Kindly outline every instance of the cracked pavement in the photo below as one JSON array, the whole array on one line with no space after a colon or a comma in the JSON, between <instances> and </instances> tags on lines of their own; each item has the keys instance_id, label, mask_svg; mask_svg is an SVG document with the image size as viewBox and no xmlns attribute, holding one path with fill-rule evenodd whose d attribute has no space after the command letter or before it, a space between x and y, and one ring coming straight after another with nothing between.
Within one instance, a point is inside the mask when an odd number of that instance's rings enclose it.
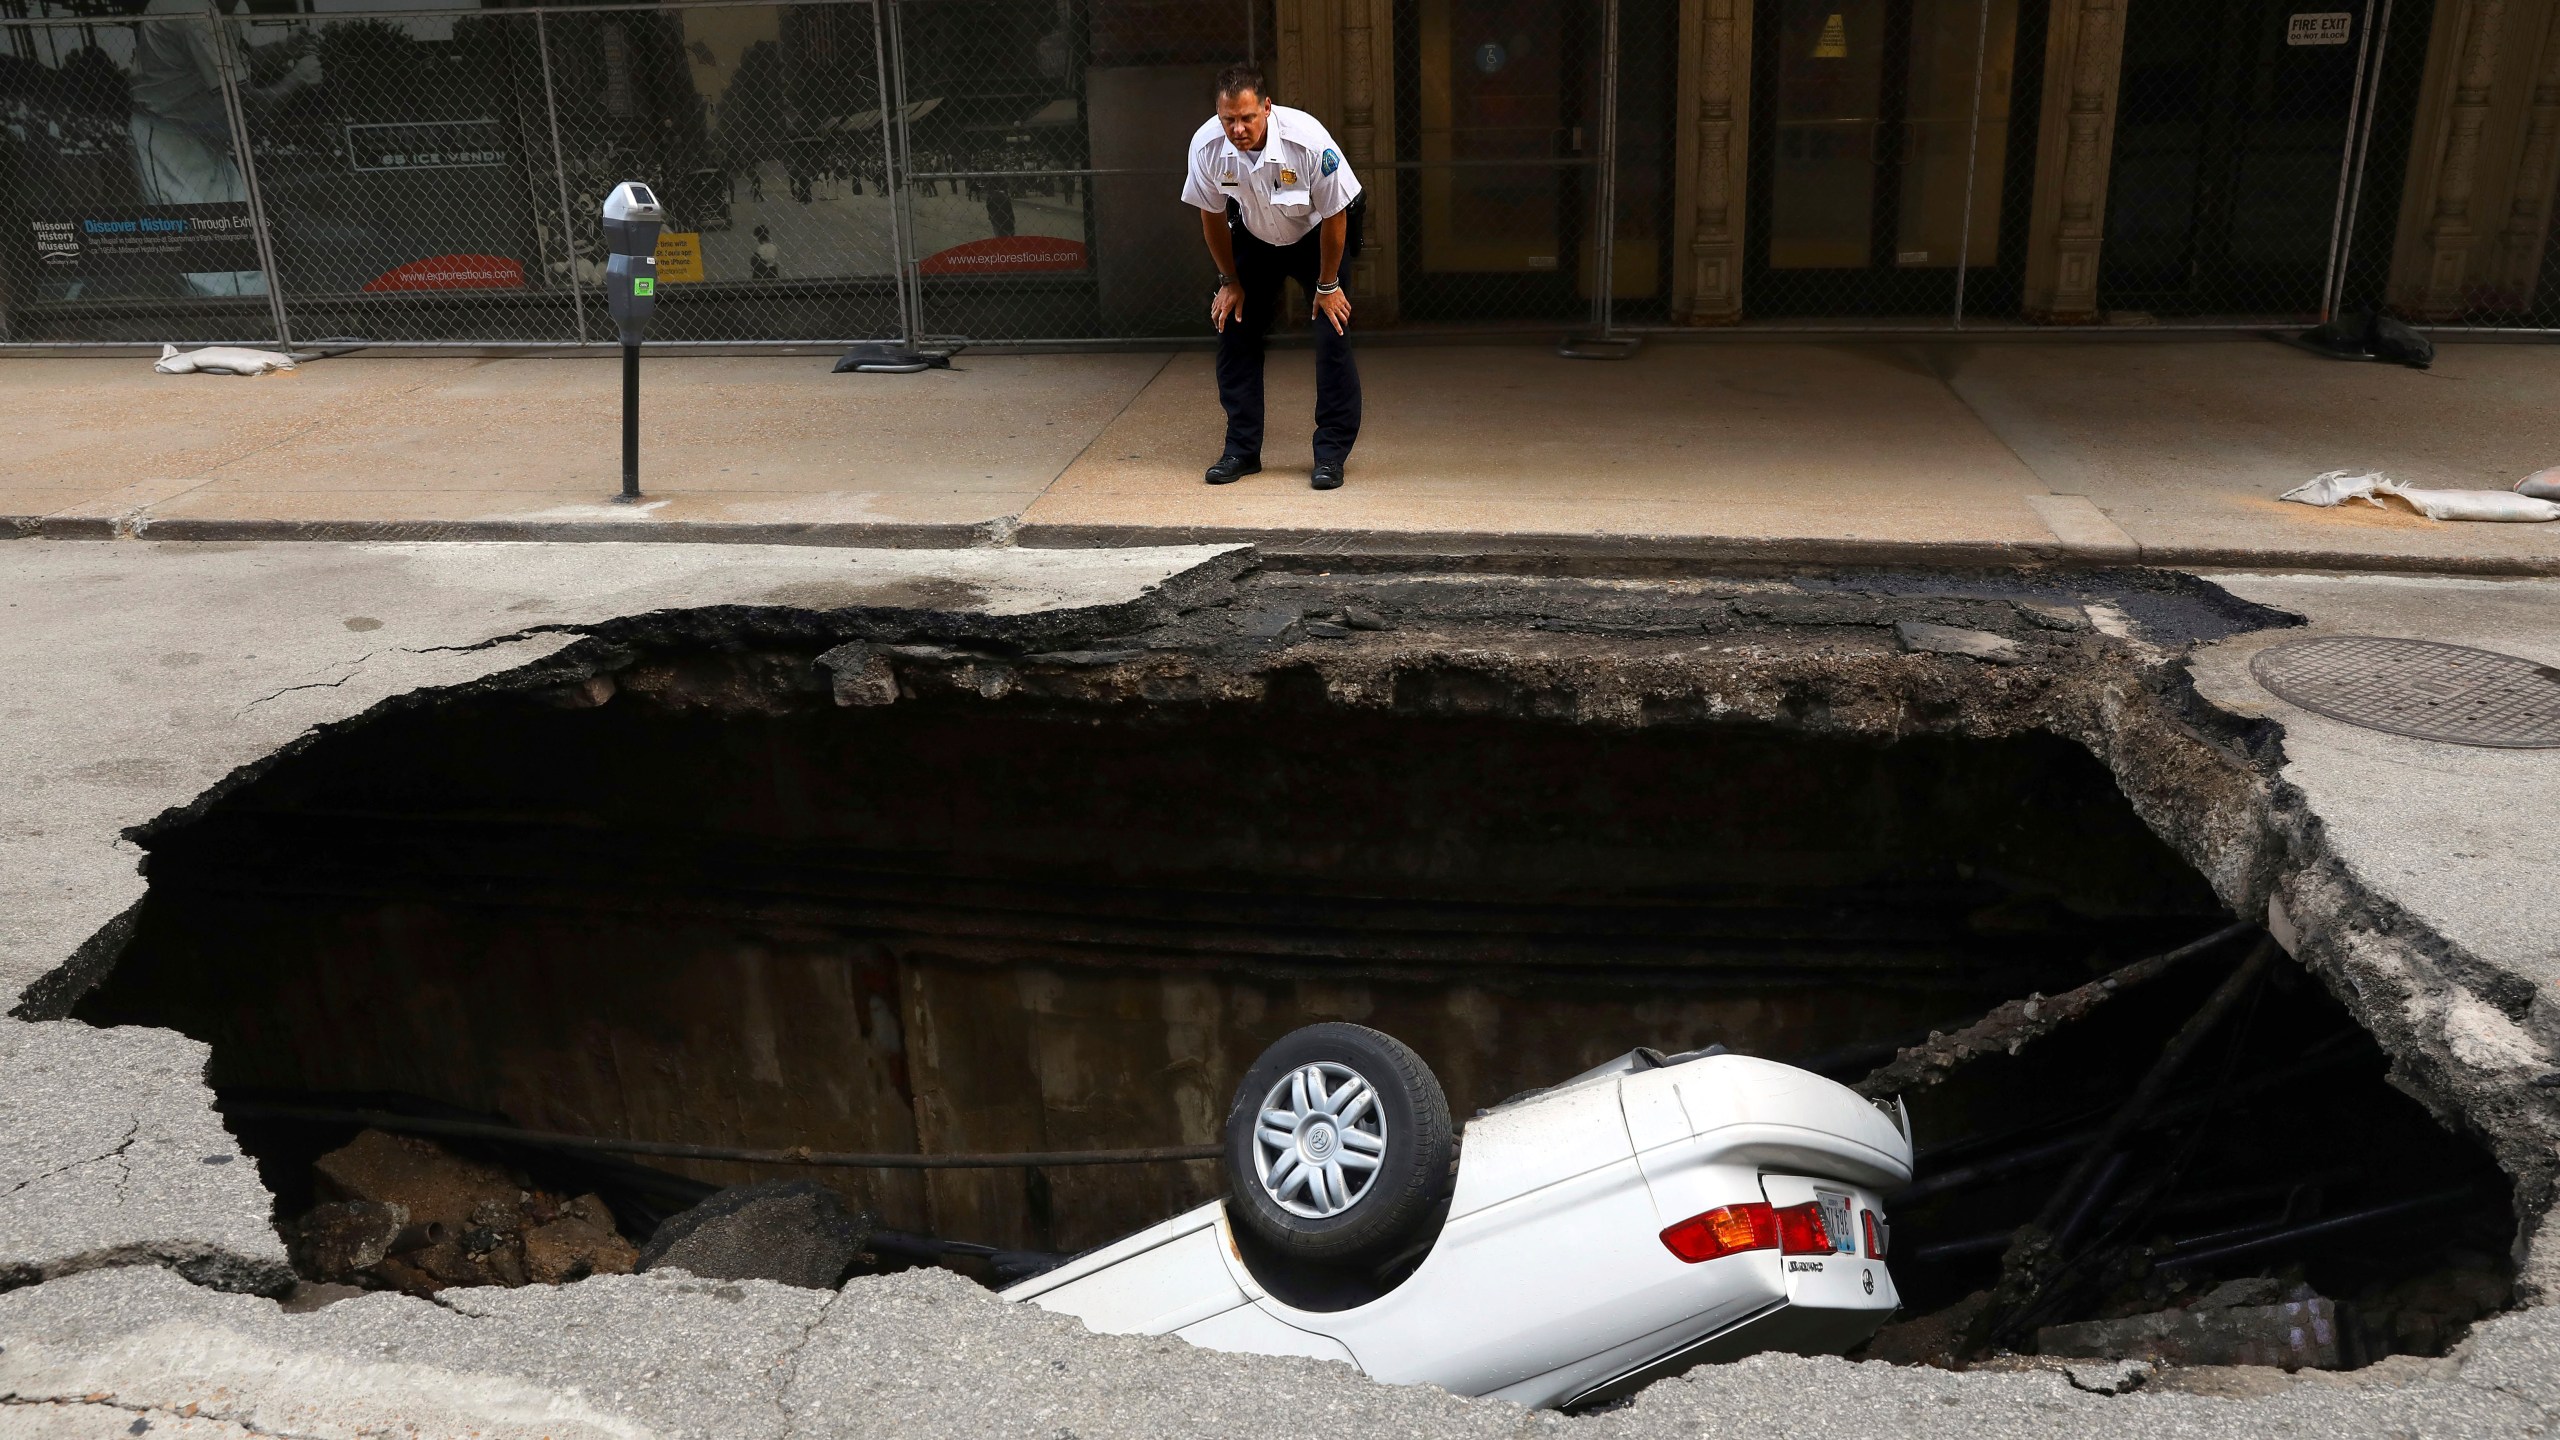
<instances>
[{"instance_id":1,"label":"cracked pavement","mask_svg":"<svg viewBox=\"0 0 2560 1440\"><path fill-rule=\"evenodd\" d=\"M265 1296L291 1283L257 1175L210 1107L201 1044L164 1031L54 1021L84 969L109 962L144 884L122 831L201 797L307 735L403 697L543 664L609 621L712 607L794 613L857 605L1028 617L1117 605L1236 560L1231 549L880 551L607 544L235 545L22 541L0 548L0 665L16 682L0 693L0 1006L33 1018L0 1019L0 1436L1030 1436L1583 1437L1598 1440L1750 1433L1796 1436L2479 1436L2545 1433L2560 1422L2560 1311L2536 1307L2483 1324L2454 1362L2392 1362L2346 1376L2171 1372L2077 1362L1958 1374L1769 1355L1655 1385L1621 1410L1574 1419L1368 1381L1323 1362L1219 1355L1169 1340L1103 1336L934 1271L855 1281L838 1295L665 1276L599 1278L555 1289L446 1291L435 1303L380 1293L293 1315ZM2404 984L2402 1045L2435 1068L2418 1079L2526 1135L2551 1137L2551 1097L2524 1082L2556 1067L2550 1002L2484 1007L2503 976L2560 983L2559 923L2532 872L2560 809L2542 763L2309 724L2248 687L2244 661L2263 633L2208 646L2191 665L2201 693L2234 714L2279 718L2301 873L2287 880L2307 960L2340 984ZM2231 588L2329 627L2389 626L2539 655L2555 586L2249 577ZM2548 1289L2554 1261L2537 1245L2526 1278Z\"/></svg>"},{"instance_id":2,"label":"cracked pavement","mask_svg":"<svg viewBox=\"0 0 2560 1440\"><path fill-rule=\"evenodd\" d=\"M162 1030L0 1022L0 1178L0 1290L107 1265L168 1265L212 1285L266 1291L292 1283L282 1244L267 1218L269 1200L254 1170L211 1107L212 1094L200 1083L208 1048L196 1041Z\"/></svg>"},{"instance_id":3,"label":"cracked pavement","mask_svg":"<svg viewBox=\"0 0 2560 1440\"><path fill-rule=\"evenodd\" d=\"M1372 1385L1330 1361L1215 1354L1169 1338L1093 1336L1070 1318L1006 1304L958 1277L932 1270L856 1280L837 1294L669 1275L595 1278L564 1289L460 1292L446 1308L385 1292L290 1316L264 1300L203 1290L158 1269L117 1269L0 1295L0 1435L109 1437L145 1418L152 1433L291 1436L468 1435L490 1440L819 1437L1126 1440L1254 1435L1290 1440L1390 1435L1418 1440L1659 1440L1715 1434L1992 1440L2030 1436L2530 1436L2560 1419L2560 1331L2535 1312L2485 1326L2464 1363L2396 1362L2346 1376L2224 1371L2221 1394L2166 1389L2143 1366L2053 1362L1968 1374L1773 1355L1705 1369L1646 1390L1625 1408L1577 1419L1418 1387Z\"/></svg>"}]
</instances>

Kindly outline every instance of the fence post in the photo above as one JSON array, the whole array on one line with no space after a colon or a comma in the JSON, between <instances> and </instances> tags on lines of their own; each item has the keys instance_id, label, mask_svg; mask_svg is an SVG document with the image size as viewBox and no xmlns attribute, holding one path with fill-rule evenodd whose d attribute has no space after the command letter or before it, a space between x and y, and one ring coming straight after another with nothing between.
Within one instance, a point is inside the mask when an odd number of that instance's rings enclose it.
<instances>
[{"instance_id":1,"label":"fence post","mask_svg":"<svg viewBox=\"0 0 2560 1440\"><path fill-rule=\"evenodd\" d=\"M567 278L572 293L579 345L589 344L585 294L576 269L575 225L570 203L565 170L565 154L561 142L553 72L547 38L547 12L541 9L535 9L538 48L557 193L563 225L562 242Z\"/></svg>"},{"instance_id":2,"label":"fence post","mask_svg":"<svg viewBox=\"0 0 2560 1440\"><path fill-rule=\"evenodd\" d=\"M1617 216L1616 187L1619 142L1620 0L1602 0L1602 111L1599 140L1600 164L1595 190L1596 232L1594 319L1600 338L1610 338L1613 325L1615 229Z\"/></svg>"},{"instance_id":3,"label":"fence post","mask_svg":"<svg viewBox=\"0 0 2560 1440\"><path fill-rule=\"evenodd\" d=\"M2365 64L2364 45L2359 45L2356 97L2351 103L2346 150L2342 158L2341 186L2338 213L2333 222L2330 266L2323 293L2320 321L2328 323L2343 304L2347 267L2353 252L2354 226L2358 221L2374 116L2379 104L2379 80L2385 56L2393 0L2382 0L2378 30L2375 25L2373 0L2365 0L2366 29L2364 40L2373 47L2370 68Z\"/></svg>"},{"instance_id":4,"label":"fence post","mask_svg":"<svg viewBox=\"0 0 2560 1440\"><path fill-rule=\"evenodd\" d=\"M875 66L882 142L882 176L887 195L893 275L897 288L901 343L912 348L919 340L917 320L908 287L906 246L902 220L904 187L900 177L903 169L896 151L891 115L892 89L882 10L889 0L871 0L875 47Z\"/></svg>"},{"instance_id":5,"label":"fence post","mask_svg":"<svg viewBox=\"0 0 2560 1440\"><path fill-rule=\"evenodd\" d=\"M1951 328L1961 331L1964 326L1970 255L1971 222L1973 218L1984 77L1987 60L1988 17L1990 0L1981 0L1978 23L1977 50L1969 124L1964 187L1959 200L1960 231Z\"/></svg>"},{"instance_id":6,"label":"fence post","mask_svg":"<svg viewBox=\"0 0 2560 1440\"><path fill-rule=\"evenodd\" d=\"M235 161L243 178L254 242L260 263L271 319L279 348L290 351L293 343L283 296L283 289L268 229L235 68L236 53L223 15L212 0L206 0L204 21L216 63L216 73L235 151ZM183 23L183 17L173 17L173 23Z\"/></svg>"},{"instance_id":7,"label":"fence post","mask_svg":"<svg viewBox=\"0 0 2560 1440\"><path fill-rule=\"evenodd\" d=\"M896 171L893 175L893 221L899 228L900 241L897 251L903 306L912 318L908 344L922 344L926 319L921 292L920 263L914 252L913 198L911 183L902 178L913 169L906 82L904 71L905 47L897 0L875 0L888 8L889 58L893 68L896 109ZM884 91L889 88L892 74L883 74Z\"/></svg>"}]
</instances>

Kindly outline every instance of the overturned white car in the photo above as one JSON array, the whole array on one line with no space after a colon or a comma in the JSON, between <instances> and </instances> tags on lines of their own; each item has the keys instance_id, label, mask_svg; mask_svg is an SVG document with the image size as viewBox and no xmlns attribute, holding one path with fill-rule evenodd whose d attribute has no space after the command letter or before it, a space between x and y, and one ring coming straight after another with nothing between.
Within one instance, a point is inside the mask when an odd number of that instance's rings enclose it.
<instances>
[{"instance_id":1,"label":"overturned white car","mask_svg":"<svg viewBox=\"0 0 2560 1440\"><path fill-rule=\"evenodd\" d=\"M1376 1379L1573 1409L1605 1402L1696 1364L1770 1350L1835 1354L1867 1338L1897 1307L1880 1192L1910 1180L1909 1122L1830 1080L1783 1064L1712 1051L1666 1057L1646 1049L1481 1113L1456 1138L1438 1081L1409 1048L1354 1024L1321 1024L1284 1036L1245 1075L1226 1131L1229 1196L1080 1256L1004 1292L1113 1333L1174 1334L1208 1348L1343 1360Z\"/></svg>"}]
</instances>

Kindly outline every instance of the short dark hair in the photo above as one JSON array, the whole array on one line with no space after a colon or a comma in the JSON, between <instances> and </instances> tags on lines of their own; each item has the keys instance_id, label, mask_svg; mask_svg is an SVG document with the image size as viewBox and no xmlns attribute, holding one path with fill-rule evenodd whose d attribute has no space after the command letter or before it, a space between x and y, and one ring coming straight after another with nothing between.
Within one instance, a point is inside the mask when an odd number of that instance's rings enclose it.
<instances>
[{"instance_id":1,"label":"short dark hair","mask_svg":"<svg viewBox=\"0 0 2560 1440\"><path fill-rule=\"evenodd\" d=\"M1249 92L1265 102L1273 99L1264 73L1260 67L1249 62L1239 62L1228 65L1220 71L1216 79L1216 94L1220 99L1236 97Z\"/></svg>"}]
</instances>

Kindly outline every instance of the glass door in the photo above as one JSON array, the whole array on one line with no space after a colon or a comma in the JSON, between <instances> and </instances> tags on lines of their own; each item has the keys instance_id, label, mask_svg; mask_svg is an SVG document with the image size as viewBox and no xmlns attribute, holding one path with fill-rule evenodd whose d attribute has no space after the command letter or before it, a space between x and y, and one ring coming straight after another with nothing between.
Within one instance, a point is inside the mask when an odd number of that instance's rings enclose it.
<instances>
[{"instance_id":1,"label":"glass door","mask_svg":"<svg viewBox=\"0 0 2560 1440\"><path fill-rule=\"evenodd\" d=\"M1399 273L1404 314L1418 320L1581 319L1599 282L1595 205L1605 95L1601 0L1401 0L1398 11L1398 137ZM1669 289L1671 184L1678 0L1618 0L1620 40L1613 289L1622 318L1660 319Z\"/></svg>"},{"instance_id":2,"label":"glass door","mask_svg":"<svg viewBox=\"0 0 2560 1440\"><path fill-rule=\"evenodd\" d=\"M1959 263L1983 305L2014 304L2025 207L2002 202L2025 193L2033 146L2011 143L2011 116L2034 115L2038 82L2014 63L2016 54L2042 52L2042 5L2023 0L1760 0L1755 54L1753 159L1746 301L1753 313L1842 316L1925 312L1952 307Z\"/></svg>"},{"instance_id":3,"label":"glass door","mask_svg":"<svg viewBox=\"0 0 2560 1440\"><path fill-rule=\"evenodd\" d=\"M1597 0L1409 0L1400 90L1408 154L1397 175L1403 214L1402 303L1410 318L1524 318L1573 315L1592 195L1590 167L1599 137L1594 115L1600 91Z\"/></svg>"},{"instance_id":4,"label":"glass door","mask_svg":"<svg viewBox=\"0 0 2560 1440\"><path fill-rule=\"evenodd\" d=\"M2267 0L2150 0L2128 11L2100 278L2103 306L2173 315L2237 315L2314 319L2321 308L2350 114L2353 108L2365 15L2358 6L2315 15ZM2333 17L2334 27L2308 32L2300 21Z\"/></svg>"}]
</instances>

